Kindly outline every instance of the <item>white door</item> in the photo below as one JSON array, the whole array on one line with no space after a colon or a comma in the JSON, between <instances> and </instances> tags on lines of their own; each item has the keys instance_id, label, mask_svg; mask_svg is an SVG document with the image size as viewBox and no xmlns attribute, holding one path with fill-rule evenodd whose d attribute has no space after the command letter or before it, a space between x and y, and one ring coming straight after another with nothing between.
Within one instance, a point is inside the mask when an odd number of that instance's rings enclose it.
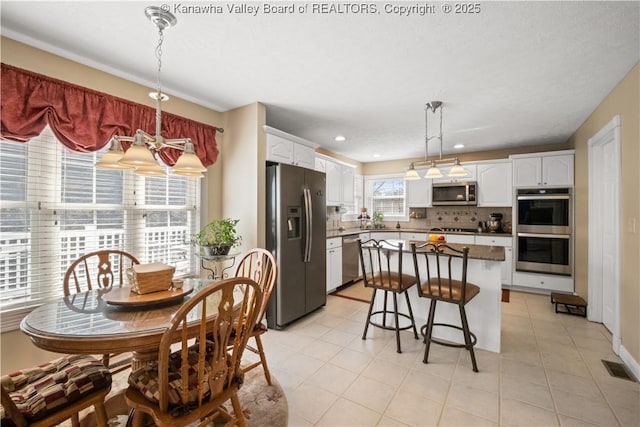
<instances>
[{"instance_id":1,"label":"white door","mask_svg":"<svg viewBox=\"0 0 640 427\"><path fill-rule=\"evenodd\" d=\"M620 227L620 126L619 116L614 119L589 140L589 292L590 320L602 322L612 334L613 348L617 354L620 346Z\"/></svg>"},{"instance_id":2,"label":"white door","mask_svg":"<svg viewBox=\"0 0 640 427\"><path fill-rule=\"evenodd\" d=\"M601 188L599 205L601 210L600 214L602 230L602 252L601 256L603 296L602 310L603 324L613 333L615 325L615 290L618 260L617 245L617 240L609 237L616 235L618 226L617 185L617 179L615 179L619 169L619 160L616 155L616 149L613 139L600 147L601 170L600 177L600 184Z\"/></svg>"}]
</instances>

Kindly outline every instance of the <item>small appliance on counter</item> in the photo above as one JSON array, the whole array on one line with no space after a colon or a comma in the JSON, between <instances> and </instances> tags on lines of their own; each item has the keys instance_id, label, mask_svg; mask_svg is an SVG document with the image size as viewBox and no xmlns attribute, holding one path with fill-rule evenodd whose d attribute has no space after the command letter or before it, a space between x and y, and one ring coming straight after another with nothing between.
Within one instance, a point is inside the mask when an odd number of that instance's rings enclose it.
<instances>
[{"instance_id":1,"label":"small appliance on counter","mask_svg":"<svg viewBox=\"0 0 640 427\"><path fill-rule=\"evenodd\" d=\"M502 222L503 215L500 213L492 213L491 215L490 213L490 218L487 222L487 228L489 232L502 232Z\"/></svg>"}]
</instances>

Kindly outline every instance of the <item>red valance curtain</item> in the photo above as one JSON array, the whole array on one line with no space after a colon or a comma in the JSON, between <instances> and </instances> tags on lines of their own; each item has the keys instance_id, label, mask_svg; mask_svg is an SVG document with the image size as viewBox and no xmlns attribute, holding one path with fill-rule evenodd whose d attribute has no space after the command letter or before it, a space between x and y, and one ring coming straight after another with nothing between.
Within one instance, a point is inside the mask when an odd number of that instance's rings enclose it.
<instances>
[{"instance_id":1,"label":"red valance curtain","mask_svg":"<svg viewBox=\"0 0 640 427\"><path fill-rule=\"evenodd\" d=\"M59 141L72 151L81 152L94 152L105 146L114 135L133 136L138 128L155 136L155 109L100 92L1 63L1 119L0 138L21 142L26 142L41 133L47 123ZM206 168L217 160L218 150L215 138L217 128L169 113L163 112L161 133L164 138L191 138L195 147L196 153ZM172 166L182 152L174 149L165 149L159 155L165 163Z\"/></svg>"}]
</instances>

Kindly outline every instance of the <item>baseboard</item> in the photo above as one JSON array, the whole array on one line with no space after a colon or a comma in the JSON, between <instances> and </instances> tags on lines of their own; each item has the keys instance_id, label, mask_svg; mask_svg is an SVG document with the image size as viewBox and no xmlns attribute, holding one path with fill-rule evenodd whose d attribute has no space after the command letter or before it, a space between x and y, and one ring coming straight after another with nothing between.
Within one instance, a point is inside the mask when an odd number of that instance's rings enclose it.
<instances>
[{"instance_id":1,"label":"baseboard","mask_svg":"<svg viewBox=\"0 0 640 427\"><path fill-rule=\"evenodd\" d=\"M634 376L637 381L640 381L640 365L625 348L623 344L620 347L620 351L619 355L625 365L631 372Z\"/></svg>"}]
</instances>

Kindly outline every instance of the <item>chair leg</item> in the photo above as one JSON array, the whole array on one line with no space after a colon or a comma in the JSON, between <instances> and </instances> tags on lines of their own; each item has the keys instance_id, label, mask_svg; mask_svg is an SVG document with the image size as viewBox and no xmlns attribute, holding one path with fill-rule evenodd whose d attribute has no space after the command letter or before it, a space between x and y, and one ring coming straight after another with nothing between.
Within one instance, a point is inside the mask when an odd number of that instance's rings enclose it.
<instances>
[{"instance_id":1,"label":"chair leg","mask_svg":"<svg viewBox=\"0 0 640 427\"><path fill-rule=\"evenodd\" d=\"M384 293L384 303L383 316L383 320L382 324L386 326L387 326L386 315L387 317L387 309L388 295L388 291L385 290Z\"/></svg>"},{"instance_id":2,"label":"chair leg","mask_svg":"<svg viewBox=\"0 0 640 427\"><path fill-rule=\"evenodd\" d=\"M96 418L96 422L98 426L99 427L107 427L109 423L108 422L108 418L105 406L103 402L99 402L94 405Z\"/></svg>"},{"instance_id":3,"label":"chair leg","mask_svg":"<svg viewBox=\"0 0 640 427\"><path fill-rule=\"evenodd\" d=\"M270 372L268 368L266 358L261 340L260 335L255 335L254 337L259 353L266 381L267 381L268 385L272 385L271 379Z\"/></svg>"},{"instance_id":4,"label":"chair leg","mask_svg":"<svg viewBox=\"0 0 640 427\"><path fill-rule=\"evenodd\" d=\"M394 292L393 295L394 313L395 329L396 339L397 353L402 353L401 349L400 338L399 320L398 311L397 297L397 293Z\"/></svg>"},{"instance_id":5,"label":"chair leg","mask_svg":"<svg viewBox=\"0 0 640 427\"><path fill-rule=\"evenodd\" d=\"M237 425L241 426L242 427L246 427L246 423L243 412L242 411L242 407L238 397L237 393L234 392L231 397L232 405L234 412L235 417L237 421Z\"/></svg>"},{"instance_id":6,"label":"chair leg","mask_svg":"<svg viewBox=\"0 0 640 427\"><path fill-rule=\"evenodd\" d=\"M433 299L431 301L426 329L425 333L425 337L424 341L426 345L424 354L423 363L428 363L428 358L430 347L434 320L436 308L436 304L437 300Z\"/></svg>"},{"instance_id":7,"label":"chair leg","mask_svg":"<svg viewBox=\"0 0 640 427\"><path fill-rule=\"evenodd\" d=\"M80 427L79 416L77 413L71 416L71 423L72 427Z\"/></svg>"},{"instance_id":8,"label":"chair leg","mask_svg":"<svg viewBox=\"0 0 640 427\"><path fill-rule=\"evenodd\" d=\"M373 310L374 304L375 302L376 290L374 287L372 290L372 295L370 305L368 312L364 330L362 337L362 340L365 340L370 322L371 314Z\"/></svg>"},{"instance_id":9,"label":"chair leg","mask_svg":"<svg viewBox=\"0 0 640 427\"><path fill-rule=\"evenodd\" d=\"M419 339L412 310L407 290L404 294L405 295L408 309L411 320L414 333L415 339Z\"/></svg>"},{"instance_id":10,"label":"chair leg","mask_svg":"<svg viewBox=\"0 0 640 427\"><path fill-rule=\"evenodd\" d=\"M474 350L471 338L467 319L466 312L463 305L459 305L459 309L461 318L464 335L466 347L468 351L469 350L471 358L473 370L474 372L478 372L478 370L475 357Z\"/></svg>"},{"instance_id":11,"label":"chair leg","mask_svg":"<svg viewBox=\"0 0 640 427\"><path fill-rule=\"evenodd\" d=\"M102 357L102 362L105 367L109 368L110 360L110 355L108 354L103 354Z\"/></svg>"}]
</instances>

